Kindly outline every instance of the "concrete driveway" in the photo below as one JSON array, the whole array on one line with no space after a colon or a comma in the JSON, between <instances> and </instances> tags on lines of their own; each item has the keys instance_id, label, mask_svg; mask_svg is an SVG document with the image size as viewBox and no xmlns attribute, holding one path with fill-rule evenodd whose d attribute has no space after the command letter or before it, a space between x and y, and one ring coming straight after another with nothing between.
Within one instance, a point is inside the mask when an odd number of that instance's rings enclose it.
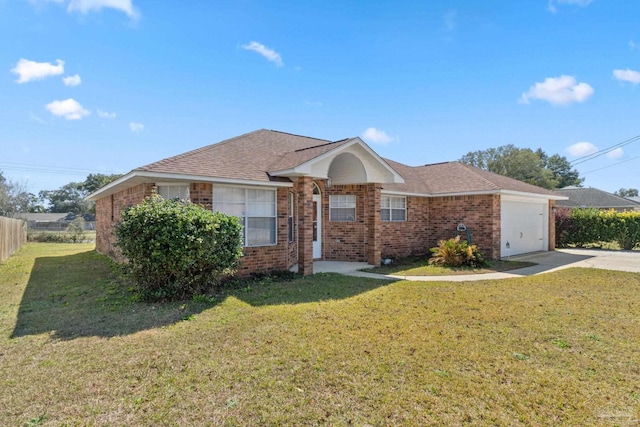
<instances>
[{"instance_id":1,"label":"concrete driveway","mask_svg":"<svg viewBox=\"0 0 640 427\"><path fill-rule=\"evenodd\" d=\"M539 265L531 267L534 274L572 267L594 268L634 272L640 273L640 251L620 251L585 249L559 249L555 251L535 253L511 258L514 260L529 261ZM526 268L518 271L527 270Z\"/></svg>"},{"instance_id":2,"label":"concrete driveway","mask_svg":"<svg viewBox=\"0 0 640 427\"><path fill-rule=\"evenodd\" d=\"M383 275L357 270L368 266L364 263L335 263L331 266L328 262L325 271L333 271L348 275L375 278L386 278L392 280L432 281L471 281L520 277L546 273L572 267L607 269L640 273L640 251L616 251L585 249L560 249L555 251L541 252L511 257L508 259L512 260L534 262L534 266L503 272L482 274L444 276L417 276ZM340 264L340 268L332 269L337 265Z\"/></svg>"}]
</instances>

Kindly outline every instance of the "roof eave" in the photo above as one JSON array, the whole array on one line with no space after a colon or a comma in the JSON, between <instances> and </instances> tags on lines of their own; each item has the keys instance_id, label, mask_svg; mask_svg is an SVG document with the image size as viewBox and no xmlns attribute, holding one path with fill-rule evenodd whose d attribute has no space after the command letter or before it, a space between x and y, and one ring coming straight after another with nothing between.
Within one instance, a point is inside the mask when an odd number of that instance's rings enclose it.
<instances>
[{"instance_id":1,"label":"roof eave","mask_svg":"<svg viewBox=\"0 0 640 427\"><path fill-rule=\"evenodd\" d=\"M418 193L388 190L381 190L381 194L388 195L397 195L415 197L427 197L431 198L438 197L465 196L481 195L500 194L534 198L550 200L566 200L569 198L562 196L548 195L544 194L524 192L511 190L491 190L471 191L457 192L435 193Z\"/></svg>"},{"instance_id":2,"label":"roof eave","mask_svg":"<svg viewBox=\"0 0 640 427\"><path fill-rule=\"evenodd\" d=\"M136 185L144 183L151 183L160 181L169 182L196 182L215 183L231 185L257 186L268 187L292 187L294 183L288 182L262 181L213 177L196 175L172 173L151 172L134 170L115 181L105 186L93 193L87 196L84 200L95 201L101 198L118 192L131 186L131 184ZM126 183L130 185L122 185Z\"/></svg>"}]
</instances>

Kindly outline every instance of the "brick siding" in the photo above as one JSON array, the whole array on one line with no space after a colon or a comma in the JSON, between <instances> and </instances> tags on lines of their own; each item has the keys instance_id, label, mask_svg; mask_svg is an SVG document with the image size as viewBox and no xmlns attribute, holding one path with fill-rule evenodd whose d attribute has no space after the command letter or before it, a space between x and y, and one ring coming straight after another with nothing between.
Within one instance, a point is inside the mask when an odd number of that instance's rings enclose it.
<instances>
[{"instance_id":1,"label":"brick siding","mask_svg":"<svg viewBox=\"0 0 640 427\"><path fill-rule=\"evenodd\" d=\"M132 187L109 196L104 197L96 201L96 248L97 252L104 254L118 261L122 261L121 255L115 244L116 239L114 234L115 226L121 219L122 212L128 208L140 203L153 192L154 184L140 184Z\"/></svg>"},{"instance_id":2,"label":"brick siding","mask_svg":"<svg viewBox=\"0 0 640 427\"><path fill-rule=\"evenodd\" d=\"M500 218L501 212L499 195L476 195L474 196L457 196L437 197L429 199L429 212L427 225L429 238L429 247L435 247L439 240L452 238L456 233L457 224L463 223L471 233L472 243L477 245L480 250L488 259L500 259L500 245L501 241Z\"/></svg>"},{"instance_id":3,"label":"brick siding","mask_svg":"<svg viewBox=\"0 0 640 427\"><path fill-rule=\"evenodd\" d=\"M331 188L326 190L322 195L322 211L323 219L322 240L322 252L324 260L337 261L345 261L362 262L366 261L366 235L365 231L366 217L365 202L364 204L365 185L345 185L339 186L335 185ZM356 213L354 221L342 222L331 221L330 216L330 204L329 200L331 195L356 195Z\"/></svg>"},{"instance_id":4,"label":"brick siding","mask_svg":"<svg viewBox=\"0 0 640 427\"><path fill-rule=\"evenodd\" d=\"M382 245L381 254L383 258L393 258L404 257L412 255L423 255L429 253L430 243L428 226L429 222L429 199L425 197L406 197L406 221L402 222L381 222L381 235Z\"/></svg>"}]
</instances>

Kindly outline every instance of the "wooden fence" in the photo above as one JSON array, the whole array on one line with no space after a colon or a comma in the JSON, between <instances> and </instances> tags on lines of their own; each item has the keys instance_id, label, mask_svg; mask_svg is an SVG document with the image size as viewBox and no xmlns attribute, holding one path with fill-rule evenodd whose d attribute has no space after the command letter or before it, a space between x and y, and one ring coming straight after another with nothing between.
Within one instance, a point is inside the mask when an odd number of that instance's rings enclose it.
<instances>
[{"instance_id":1,"label":"wooden fence","mask_svg":"<svg viewBox=\"0 0 640 427\"><path fill-rule=\"evenodd\" d=\"M0 217L0 261L3 261L8 258L24 244L27 242L27 230L26 221L4 217Z\"/></svg>"}]
</instances>

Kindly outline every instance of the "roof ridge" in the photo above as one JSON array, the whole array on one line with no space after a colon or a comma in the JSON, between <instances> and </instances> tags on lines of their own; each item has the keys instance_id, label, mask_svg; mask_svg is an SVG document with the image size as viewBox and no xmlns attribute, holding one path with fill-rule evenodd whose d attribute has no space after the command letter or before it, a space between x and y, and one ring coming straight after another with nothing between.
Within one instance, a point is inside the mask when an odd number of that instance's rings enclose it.
<instances>
[{"instance_id":1,"label":"roof ridge","mask_svg":"<svg viewBox=\"0 0 640 427\"><path fill-rule=\"evenodd\" d=\"M325 146L336 143L336 142L327 142L327 143L314 146L307 147L299 149L294 150L294 152L301 152L307 150ZM342 141L337 141L337 142L341 142ZM285 154L286 156L286 153Z\"/></svg>"},{"instance_id":2,"label":"roof ridge","mask_svg":"<svg viewBox=\"0 0 640 427\"><path fill-rule=\"evenodd\" d=\"M318 138L302 135L276 130L270 129L272 130L263 129L259 129L262 130L266 130L266 131L279 133L292 136L310 139L328 142L332 142L331 141L324 139Z\"/></svg>"}]
</instances>

